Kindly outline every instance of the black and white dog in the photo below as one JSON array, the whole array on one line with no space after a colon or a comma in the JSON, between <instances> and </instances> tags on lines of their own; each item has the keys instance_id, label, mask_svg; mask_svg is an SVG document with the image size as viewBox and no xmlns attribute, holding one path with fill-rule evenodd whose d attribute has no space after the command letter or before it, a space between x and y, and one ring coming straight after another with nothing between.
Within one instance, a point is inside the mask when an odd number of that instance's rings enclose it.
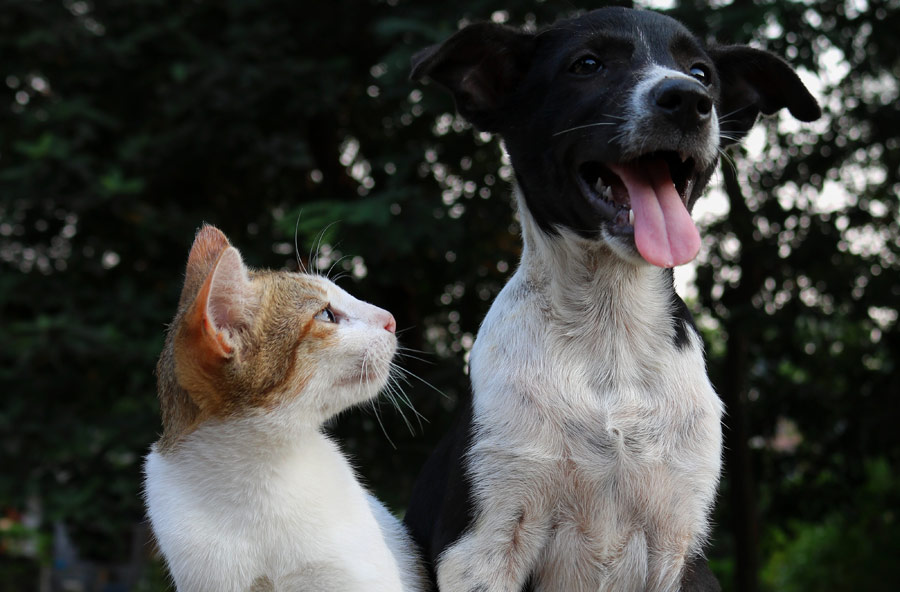
<instances>
[{"instance_id":1,"label":"black and white dog","mask_svg":"<svg viewBox=\"0 0 900 592\"><path fill-rule=\"evenodd\" d=\"M759 116L786 108L800 121L818 118L819 106L790 67L772 54L744 46L706 47L676 20L652 12L606 7L530 34L495 24L474 24L413 57L412 79L429 78L452 92L459 112L478 128L501 135L514 168L524 244L520 265L489 311L470 356L473 399L419 476L406 520L430 564L440 592L599 591L621 592L719 589L701 556L720 471L722 405L707 377L701 340L682 300L674 293L672 267L692 260L701 242L689 212L717 165L719 149L743 136Z\"/></svg>"}]
</instances>

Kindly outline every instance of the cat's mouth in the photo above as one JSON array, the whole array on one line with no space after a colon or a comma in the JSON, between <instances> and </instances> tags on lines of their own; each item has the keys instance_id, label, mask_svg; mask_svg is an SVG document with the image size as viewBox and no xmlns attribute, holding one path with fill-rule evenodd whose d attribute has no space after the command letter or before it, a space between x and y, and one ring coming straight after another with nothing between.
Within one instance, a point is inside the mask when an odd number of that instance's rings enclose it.
<instances>
[{"instance_id":1,"label":"cat's mouth","mask_svg":"<svg viewBox=\"0 0 900 592\"><path fill-rule=\"evenodd\" d=\"M369 387L379 387L375 390L379 390L387 378L387 372L372 368L361 369L355 373L350 373L339 381L336 386L347 387L359 386L364 388Z\"/></svg>"}]
</instances>

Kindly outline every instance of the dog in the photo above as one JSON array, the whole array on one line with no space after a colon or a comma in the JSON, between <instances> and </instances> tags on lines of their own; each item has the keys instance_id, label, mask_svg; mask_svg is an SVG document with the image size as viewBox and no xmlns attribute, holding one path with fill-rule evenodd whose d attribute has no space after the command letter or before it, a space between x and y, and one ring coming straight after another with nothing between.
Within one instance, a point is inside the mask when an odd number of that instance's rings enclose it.
<instances>
[{"instance_id":1,"label":"dog","mask_svg":"<svg viewBox=\"0 0 900 592\"><path fill-rule=\"evenodd\" d=\"M473 24L413 57L412 80L429 79L452 93L458 112L480 130L500 135L515 172L515 188L524 244L520 264L491 307L479 331L469 362L473 395L418 477L405 520L431 565L432 577L441 592L711 591L720 589L702 556L721 468L721 403L707 377L702 341L686 306L675 292L672 268L695 258L701 239L689 213L715 170L721 148L740 140L760 116L785 109L802 122L820 117L819 106L787 63L770 53L745 46L706 46L677 21L655 12L605 7L531 33L492 23Z\"/></svg>"}]
</instances>

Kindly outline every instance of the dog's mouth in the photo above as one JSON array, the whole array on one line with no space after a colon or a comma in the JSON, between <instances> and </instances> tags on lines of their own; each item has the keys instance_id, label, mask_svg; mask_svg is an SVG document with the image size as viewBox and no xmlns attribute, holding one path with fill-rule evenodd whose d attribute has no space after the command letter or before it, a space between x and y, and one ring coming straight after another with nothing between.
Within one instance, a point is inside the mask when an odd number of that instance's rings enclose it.
<instances>
[{"instance_id":1,"label":"dog's mouth","mask_svg":"<svg viewBox=\"0 0 900 592\"><path fill-rule=\"evenodd\" d=\"M686 207L696 176L696 162L692 157L683 158L673 151L660 151L648 154L631 161L619 163L588 161L581 164L577 171L578 182L582 192L597 212L608 221L608 229L615 234L633 234L636 247L644 260L661 267L671 267L689 262L696 256L700 245L699 234Z\"/></svg>"}]
</instances>

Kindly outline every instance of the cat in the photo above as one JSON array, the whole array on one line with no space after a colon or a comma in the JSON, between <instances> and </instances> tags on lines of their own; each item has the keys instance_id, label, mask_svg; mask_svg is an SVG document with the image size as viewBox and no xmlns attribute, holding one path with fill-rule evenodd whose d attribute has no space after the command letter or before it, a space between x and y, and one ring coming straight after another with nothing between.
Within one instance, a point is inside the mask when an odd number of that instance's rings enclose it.
<instances>
[{"instance_id":1,"label":"cat","mask_svg":"<svg viewBox=\"0 0 900 592\"><path fill-rule=\"evenodd\" d=\"M416 592L424 589L423 573L410 538L398 520L360 485L347 459L321 429L322 423L349 407L372 399L389 379L391 361L397 346L394 319L389 312L358 300L323 277L295 272L250 270L222 232L206 224L198 232L190 252L180 302L157 366L158 391L164 431L145 459L145 498L152 529L179 592L350 591Z\"/></svg>"}]
</instances>

